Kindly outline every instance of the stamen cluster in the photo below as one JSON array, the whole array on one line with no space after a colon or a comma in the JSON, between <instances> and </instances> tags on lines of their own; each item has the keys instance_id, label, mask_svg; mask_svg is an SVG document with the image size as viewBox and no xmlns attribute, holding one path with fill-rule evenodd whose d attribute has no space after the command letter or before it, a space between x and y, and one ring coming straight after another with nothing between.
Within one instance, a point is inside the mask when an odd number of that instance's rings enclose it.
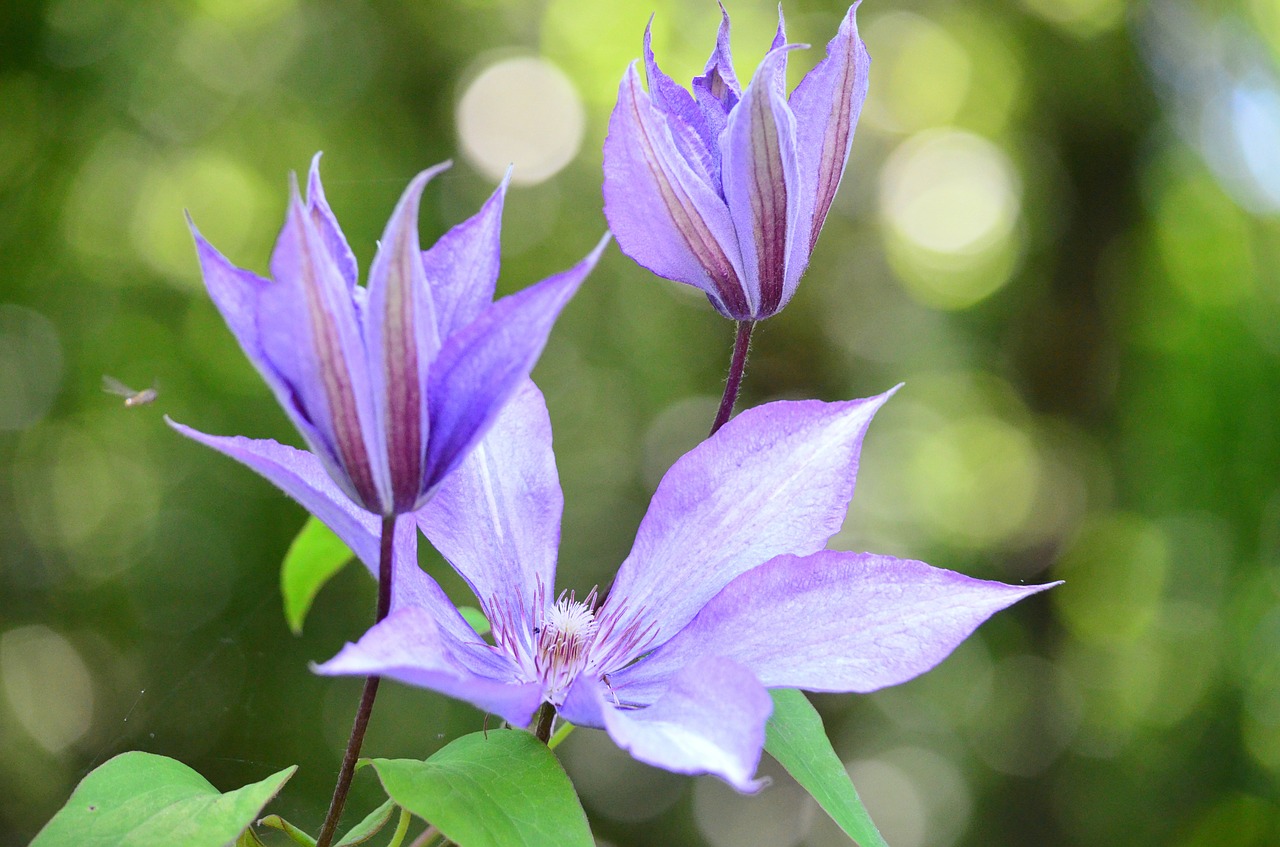
<instances>
[{"instance_id":1,"label":"stamen cluster","mask_svg":"<svg viewBox=\"0 0 1280 847\"><path fill-rule=\"evenodd\" d=\"M585 665L598 632L595 610L597 591L593 588L583 601L577 601L574 591L563 592L554 604L547 608L533 632L535 640L534 667L546 686L546 699L559 706L567 689Z\"/></svg>"}]
</instances>

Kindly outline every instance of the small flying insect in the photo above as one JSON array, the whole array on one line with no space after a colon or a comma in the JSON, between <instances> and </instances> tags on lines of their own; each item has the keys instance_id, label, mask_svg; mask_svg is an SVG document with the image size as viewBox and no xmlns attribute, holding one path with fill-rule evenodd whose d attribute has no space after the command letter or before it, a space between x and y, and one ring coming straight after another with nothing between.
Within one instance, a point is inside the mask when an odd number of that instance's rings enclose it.
<instances>
[{"instance_id":1,"label":"small flying insect","mask_svg":"<svg viewBox=\"0 0 1280 847\"><path fill-rule=\"evenodd\" d=\"M155 401L158 396L158 389L154 387L136 391L113 377L103 374L102 381L102 388L105 392L125 398L124 407L131 408L146 405Z\"/></svg>"}]
</instances>

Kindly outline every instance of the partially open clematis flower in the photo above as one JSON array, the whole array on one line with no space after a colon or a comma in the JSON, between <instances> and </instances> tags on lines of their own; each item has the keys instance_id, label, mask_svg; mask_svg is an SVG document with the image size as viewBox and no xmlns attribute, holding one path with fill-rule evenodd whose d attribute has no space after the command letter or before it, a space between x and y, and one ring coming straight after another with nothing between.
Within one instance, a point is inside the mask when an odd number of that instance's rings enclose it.
<instances>
[{"instance_id":1,"label":"partially open clematis flower","mask_svg":"<svg viewBox=\"0 0 1280 847\"><path fill-rule=\"evenodd\" d=\"M757 321L779 312L791 298L806 267L844 171L867 87L869 59L855 23L856 2L848 11L821 62L806 75L788 99L785 88L787 53L800 45L787 44L780 10L776 39L744 92L740 90L730 58L728 14L724 10L715 48L702 75L692 80L692 94L658 69L646 28L644 47L647 94L633 62L623 77L604 148L604 211L622 251L655 274L702 289L719 312L738 321Z\"/></svg>"},{"instance_id":2,"label":"partially open clematis flower","mask_svg":"<svg viewBox=\"0 0 1280 847\"><path fill-rule=\"evenodd\" d=\"M553 593L562 504L545 405L528 381L489 434L416 517L425 534L470 585L493 626L491 643L471 631L434 581L414 565L400 565L390 616L317 670L325 674L379 674L462 699L524 726L544 702L573 724L601 728L638 759L681 773L713 773L743 791L753 790L774 686L830 692L866 692L903 682L935 666L992 613L1048 586L1014 586L974 579L915 561L823 549L840 527L852 494L862 439L872 416L889 395L841 403L775 402L745 412L673 465L660 484L606 601L597 606L595 594Z\"/></svg>"},{"instance_id":3,"label":"partially open clematis flower","mask_svg":"<svg viewBox=\"0 0 1280 847\"><path fill-rule=\"evenodd\" d=\"M305 200L293 181L286 219L271 256L271 280L233 266L192 227L205 284L226 322L327 473L353 503L374 515L389 516L417 510L490 426L496 414L534 366L556 317L595 263L605 242L574 268L492 303L499 266L499 240L505 181L474 217L455 227L424 253L419 247L417 224L420 195L429 180L448 166L448 162L418 174L405 191L385 229L365 287L358 285L356 261L325 198L319 175L319 154L313 159ZM174 423L177 430L256 469L324 520L331 508L317 492L311 465L299 466L294 451L282 450L275 442L210 436Z\"/></svg>"}]
</instances>

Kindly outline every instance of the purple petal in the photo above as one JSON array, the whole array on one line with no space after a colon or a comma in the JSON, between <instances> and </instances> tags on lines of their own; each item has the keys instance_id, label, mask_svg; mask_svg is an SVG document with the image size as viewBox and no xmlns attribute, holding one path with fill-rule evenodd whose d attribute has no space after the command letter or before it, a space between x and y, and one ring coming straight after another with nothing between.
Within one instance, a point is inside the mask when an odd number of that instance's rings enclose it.
<instances>
[{"instance_id":1,"label":"purple petal","mask_svg":"<svg viewBox=\"0 0 1280 847\"><path fill-rule=\"evenodd\" d=\"M722 655L748 667L765 686L832 692L868 692L907 681L937 665L992 614L1053 585L1016 586L976 579L914 561L871 554L824 551L805 557L781 556L739 576L714 597L688 626L650 656L611 677L619 697L644 699L663 689L666 680L700 655Z\"/></svg>"},{"instance_id":2,"label":"purple petal","mask_svg":"<svg viewBox=\"0 0 1280 847\"><path fill-rule=\"evenodd\" d=\"M273 285L271 281L236 267L203 238L188 216L188 223L194 239L202 275L212 300L249 359L272 390L283 409L308 442L321 454L326 466L337 479L344 475L337 458L299 404L299 397L265 352L259 328L259 301L265 291Z\"/></svg>"},{"instance_id":3,"label":"purple petal","mask_svg":"<svg viewBox=\"0 0 1280 847\"><path fill-rule=\"evenodd\" d=\"M599 617L602 628L611 627L610 646L621 665L643 651L623 648L624 634L635 627L651 627L648 645L662 644L686 625L723 587L740 574L784 553L803 555L820 551L842 524L853 492L862 440L874 412L890 397L892 391L874 398L837 403L813 401L770 403L744 412L676 462L661 481Z\"/></svg>"},{"instance_id":4,"label":"purple petal","mask_svg":"<svg viewBox=\"0 0 1280 847\"><path fill-rule=\"evenodd\" d=\"M348 643L332 660L312 668L321 675L374 675L392 678L411 685L427 688L470 703L487 712L497 714L512 724L523 726L529 723L542 698L541 684L521 682L513 662L495 663L494 658L502 659L488 645L463 643L452 638L438 627L430 614L418 607L408 606L396 611L371 629L355 644ZM483 662L476 660L481 653L487 654Z\"/></svg>"},{"instance_id":5,"label":"purple petal","mask_svg":"<svg viewBox=\"0 0 1280 847\"><path fill-rule=\"evenodd\" d=\"M728 206L681 154L669 128L667 117L656 109L649 95L642 90L634 62L623 77L604 147L604 184L605 215L623 253L659 276L701 288L718 311L737 320L750 317L741 284L740 257Z\"/></svg>"},{"instance_id":6,"label":"purple petal","mask_svg":"<svg viewBox=\"0 0 1280 847\"><path fill-rule=\"evenodd\" d=\"M428 181L450 165L445 163L418 174L407 187L388 222L370 272L364 330L369 359L374 404L378 414L378 430L386 450L374 455L385 458L391 489L391 512L400 513L417 508L422 484L428 417L427 377L430 363L440 346L432 300L422 262L417 229L420 196Z\"/></svg>"},{"instance_id":7,"label":"purple petal","mask_svg":"<svg viewBox=\"0 0 1280 847\"><path fill-rule=\"evenodd\" d=\"M730 47L730 20L724 5L720 3L722 18L718 28L716 45L705 67L703 74L692 80L693 93L712 127L717 132L723 128L725 119L740 99L740 88L733 69Z\"/></svg>"},{"instance_id":8,"label":"purple petal","mask_svg":"<svg viewBox=\"0 0 1280 847\"><path fill-rule=\"evenodd\" d=\"M501 223L509 177L505 177L476 215L450 229L431 247L422 254L422 262L435 305L437 325L440 339L446 338L471 322L492 302L499 272Z\"/></svg>"},{"instance_id":9,"label":"purple petal","mask_svg":"<svg viewBox=\"0 0 1280 847\"><path fill-rule=\"evenodd\" d=\"M739 105L730 115L722 144L722 176L725 197L737 232L742 261L743 278L753 318L760 319L774 315L785 303L785 285L790 241L794 236L799 209L799 175L794 117L777 82L788 52L798 45L790 45L770 52L759 66Z\"/></svg>"},{"instance_id":10,"label":"purple petal","mask_svg":"<svg viewBox=\"0 0 1280 847\"><path fill-rule=\"evenodd\" d=\"M318 151L312 160L308 181L307 199L306 204L312 220L337 268L349 287L354 289L358 282L358 272L356 260L326 199L320 179L319 167L321 155Z\"/></svg>"},{"instance_id":11,"label":"purple petal","mask_svg":"<svg viewBox=\"0 0 1280 847\"><path fill-rule=\"evenodd\" d=\"M774 38L769 49L771 51L778 49L786 44L785 23L782 5L780 2L778 8L778 23ZM781 80L785 86L785 63Z\"/></svg>"},{"instance_id":12,"label":"purple petal","mask_svg":"<svg viewBox=\"0 0 1280 847\"><path fill-rule=\"evenodd\" d=\"M709 185L717 190L720 183L719 143L718 136L723 127L723 118L718 122L719 130L713 131L692 95L663 72L658 66L651 45L652 16L644 34L643 51L649 95L655 108L667 116L667 124L680 155Z\"/></svg>"},{"instance_id":13,"label":"purple petal","mask_svg":"<svg viewBox=\"0 0 1280 847\"><path fill-rule=\"evenodd\" d=\"M859 115L867 93L870 59L857 31L855 16L858 5L856 1L848 11L836 35L828 44L826 57L806 75L789 100L796 122L801 191L798 232L791 246L791 258L784 301L789 299L807 263L844 172Z\"/></svg>"},{"instance_id":14,"label":"purple petal","mask_svg":"<svg viewBox=\"0 0 1280 847\"><path fill-rule=\"evenodd\" d=\"M208 435L166 419L175 430L246 465L280 488L335 532L352 550L377 580L379 571L381 519L357 506L333 482L314 455L273 441ZM409 604L423 607L454 637L461 638L472 632L437 583L418 566L417 559L417 530L414 520L405 517L397 520L393 551L393 609Z\"/></svg>"},{"instance_id":15,"label":"purple petal","mask_svg":"<svg viewBox=\"0 0 1280 847\"><path fill-rule=\"evenodd\" d=\"M351 291L299 197L294 183L285 223L270 260L274 283L261 289L258 316L263 351L296 397L303 416L314 424L320 443L314 443L305 429L303 434L322 457L336 456L343 473L335 478L351 496L371 511L382 511L389 500L388 481L380 463L371 462L370 455L379 455L381 437L376 426L363 343Z\"/></svg>"},{"instance_id":16,"label":"purple petal","mask_svg":"<svg viewBox=\"0 0 1280 847\"><path fill-rule=\"evenodd\" d=\"M432 399L427 464L423 493L427 494L461 461L476 442L482 438L505 403L531 371L560 312L597 261L608 241L607 234L587 257L572 268L494 303L469 325L448 339L432 367L428 392Z\"/></svg>"},{"instance_id":17,"label":"purple petal","mask_svg":"<svg viewBox=\"0 0 1280 847\"><path fill-rule=\"evenodd\" d=\"M492 621L502 618L515 621L533 619L535 597L553 593L563 500L553 453L551 427L543 397L531 381L525 380L497 417L492 428L415 516L426 537L466 580Z\"/></svg>"},{"instance_id":18,"label":"purple petal","mask_svg":"<svg viewBox=\"0 0 1280 847\"><path fill-rule=\"evenodd\" d=\"M217 436L204 433L166 418L167 423L178 432L251 468L286 493L335 532L352 550L376 577L378 571L380 519L357 505L337 486L314 454L267 439L253 439L240 436Z\"/></svg>"},{"instance_id":19,"label":"purple petal","mask_svg":"<svg viewBox=\"0 0 1280 847\"><path fill-rule=\"evenodd\" d=\"M559 712L571 723L604 727L614 741L638 760L682 774L715 774L743 792L755 792L764 782L753 779L765 740L765 724L772 710L772 701L764 687L745 667L721 657L700 658L670 677L668 687L653 703L642 708L617 708L605 686L582 677ZM586 704L587 697L594 698L594 708Z\"/></svg>"}]
</instances>

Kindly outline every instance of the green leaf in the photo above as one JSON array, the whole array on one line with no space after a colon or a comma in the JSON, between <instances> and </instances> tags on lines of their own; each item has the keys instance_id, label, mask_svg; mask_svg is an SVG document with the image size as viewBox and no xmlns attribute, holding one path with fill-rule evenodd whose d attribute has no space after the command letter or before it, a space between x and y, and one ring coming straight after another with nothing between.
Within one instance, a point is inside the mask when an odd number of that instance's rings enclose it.
<instances>
[{"instance_id":1,"label":"green leaf","mask_svg":"<svg viewBox=\"0 0 1280 847\"><path fill-rule=\"evenodd\" d=\"M291 544L282 564L281 585L287 622L295 634L301 634L303 622L316 595L326 582L345 566L354 556L345 543L324 524L312 515L303 526Z\"/></svg>"},{"instance_id":2,"label":"green leaf","mask_svg":"<svg viewBox=\"0 0 1280 847\"><path fill-rule=\"evenodd\" d=\"M491 627L489 622L482 612L477 608L469 606L461 606L457 608L460 614L477 634L483 636L489 633Z\"/></svg>"},{"instance_id":3,"label":"green leaf","mask_svg":"<svg viewBox=\"0 0 1280 847\"><path fill-rule=\"evenodd\" d=\"M280 831L301 847L316 847L316 839L278 815L269 815L258 821L259 825L276 829Z\"/></svg>"},{"instance_id":4,"label":"green leaf","mask_svg":"<svg viewBox=\"0 0 1280 847\"><path fill-rule=\"evenodd\" d=\"M354 847L369 840L383 828L395 812L396 806L395 802L389 799L371 813L338 841L336 847Z\"/></svg>"},{"instance_id":5,"label":"green leaf","mask_svg":"<svg viewBox=\"0 0 1280 847\"><path fill-rule=\"evenodd\" d=\"M802 692L789 689L770 690L775 708L767 724L765 749L782 765L848 835L862 847L888 847L862 804L843 764L835 752L825 732L821 717Z\"/></svg>"},{"instance_id":6,"label":"green leaf","mask_svg":"<svg viewBox=\"0 0 1280 847\"><path fill-rule=\"evenodd\" d=\"M517 729L465 735L444 747L426 761L375 759L371 762L390 797L405 808L435 825L448 839L461 847L594 847L594 841L583 810L572 785L555 756L531 734Z\"/></svg>"},{"instance_id":7,"label":"green leaf","mask_svg":"<svg viewBox=\"0 0 1280 847\"><path fill-rule=\"evenodd\" d=\"M221 847L237 841L266 804L295 772L295 765L258 782L223 795L197 772L179 762L162 756L136 751L118 755L85 776L66 804L40 832L30 847L174 847Z\"/></svg>"}]
</instances>

